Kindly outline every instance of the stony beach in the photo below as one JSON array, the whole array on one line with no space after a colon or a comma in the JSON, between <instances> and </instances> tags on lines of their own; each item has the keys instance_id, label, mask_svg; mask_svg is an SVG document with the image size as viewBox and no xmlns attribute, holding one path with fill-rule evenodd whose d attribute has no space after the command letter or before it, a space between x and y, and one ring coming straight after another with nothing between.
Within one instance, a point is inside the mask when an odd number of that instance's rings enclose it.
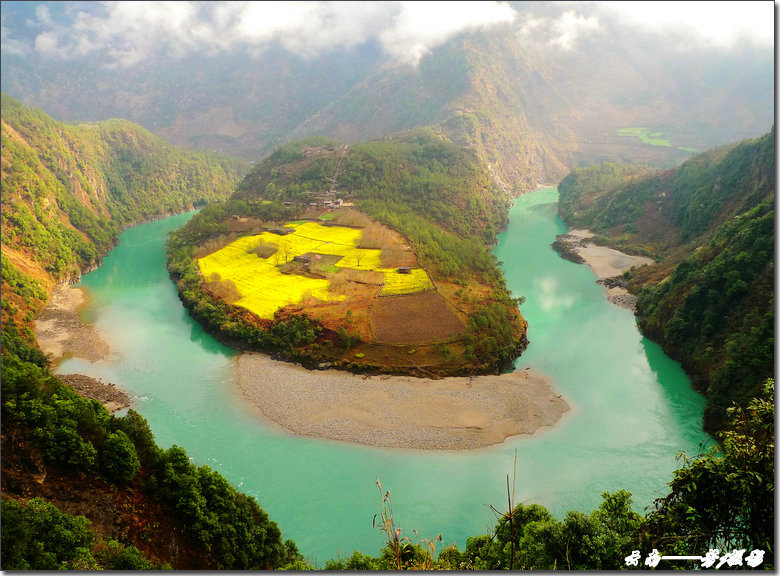
<instances>
[{"instance_id":1,"label":"stony beach","mask_svg":"<svg viewBox=\"0 0 780 576\"><path fill-rule=\"evenodd\" d=\"M70 286L57 288L50 296L49 301L34 322L36 336L39 346L55 367L65 357L71 356L94 362L106 359L111 353L111 347L107 340L93 327L83 322L78 315L79 310L87 301L86 295L82 289ZM83 397L99 400L111 413L129 407L131 403L130 397L111 383L80 374L56 375L64 383L71 386Z\"/></svg>"},{"instance_id":2,"label":"stony beach","mask_svg":"<svg viewBox=\"0 0 780 576\"><path fill-rule=\"evenodd\" d=\"M567 402L553 390L551 380L527 369L501 375L444 378L439 380L397 376L363 376L335 370L312 371L296 365L274 360L262 354L246 353L237 358L236 382L246 401L266 418L297 434L381 447L429 450L459 450L480 448L501 443L510 436L534 434L542 428L555 425L569 409Z\"/></svg>"},{"instance_id":3,"label":"stony beach","mask_svg":"<svg viewBox=\"0 0 780 576\"><path fill-rule=\"evenodd\" d=\"M48 354L55 365L65 356L69 355L95 362L106 358L111 352L110 346L106 340L97 330L80 319L78 311L87 301L86 295L82 289L66 285L53 291L46 306L39 314L34 323L36 336L39 346L44 353Z\"/></svg>"},{"instance_id":4,"label":"stony beach","mask_svg":"<svg viewBox=\"0 0 780 576\"><path fill-rule=\"evenodd\" d=\"M562 256L573 261L587 264L597 276L597 282L603 285L609 301L619 306L634 311L636 302L636 297L628 292L624 286L621 277L623 273L633 267L653 263L652 259L640 256L629 255L608 247L597 245L587 241L595 235L587 229L574 229L564 234L557 236L554 246L561 252Z\"/></svg>"}]
</instances>

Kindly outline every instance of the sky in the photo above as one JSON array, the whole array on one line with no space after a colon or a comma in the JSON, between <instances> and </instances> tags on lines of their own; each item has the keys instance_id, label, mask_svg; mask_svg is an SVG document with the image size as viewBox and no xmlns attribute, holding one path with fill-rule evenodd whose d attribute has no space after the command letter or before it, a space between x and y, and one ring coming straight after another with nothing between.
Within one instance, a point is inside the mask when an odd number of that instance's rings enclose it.
<instances>
[{"instance_id":1,"label":"sky","mask_svg":"<svg viewBox=\"0 0 780 576\"><path fill-rule=\"evenodd\" d=\"M516 26L518 34L527 33L554 48L573 50L582 37L607 32L611 27L634 28L689 40L691 44L704 43L728 47L749 41L768 48L774 46L774 1L685 2L521 2L517 8L505 2L429 2L425 1L375 2L268 2L159 2L66 2L53 5L47 2L22 3L2 1L2 51L6 54L29 55L53 59L100 58L105 66L120 68L135 66L152 55L163 53L175 57L195 51L211 53L240 49L257 54L273 43L302 57L311 58L326 50L351 48L373 40L391 60L415 65L427 54L457 34L497 26ZM4 14L24 4L25 17L7 18Z\"/></svg>"}]
</instances>

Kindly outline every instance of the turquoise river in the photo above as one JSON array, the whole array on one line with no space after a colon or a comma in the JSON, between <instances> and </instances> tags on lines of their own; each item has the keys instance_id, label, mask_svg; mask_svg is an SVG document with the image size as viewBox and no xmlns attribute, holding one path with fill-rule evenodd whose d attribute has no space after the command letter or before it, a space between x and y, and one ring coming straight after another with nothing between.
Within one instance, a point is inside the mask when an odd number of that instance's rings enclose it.
<instances>
[{"instance_id":1,"label":"turquoise river","mask_svg":"<svg viewBox=\"0 0 780 576\"><path fill-rule=\"evenodd\" d=\"M292 435L263 420L244 406L233 385L235 353L210 337L187 314L166 271L165 241L169 231L182 225L191 215L182 215L128 229L100 268L84 276L81 283L92 298L82 317L106 334L116 351L110 359L92 364L78 359L64 360L59 373L83 373L114 383L135 397L135 408L149 420L159 446L182 445L197 465L208 465L257 500L311 563L321 568L327 559L350 555L355 549L376 555L383 544L382 535L371 523L381 505L376 479L391 492L396 521L412 539L443 536L444 544L456 543L462 550L467 536L486 533L497 520L489 505L506 506L506 480L517 452L516 502L541 503L560 519L571 508L589 512L600 504L602 492L629 489L638 512L664 493L678 463L675 458L681 450L694 455L710 438L699 429L705 400L692 390L682 368L638 332L632 313L608 303L590 268L561 259L549 244L567 228L557 216L557 189L548 188L520 197L511 210L509 228L500 235L496 251L513 294L527 297L521 309L529 324L530 346L516 364L549 375L573 409L556 425L532 437L516 437L486 450L433 452L380 449Z\"/></svg>"}]
</instances>

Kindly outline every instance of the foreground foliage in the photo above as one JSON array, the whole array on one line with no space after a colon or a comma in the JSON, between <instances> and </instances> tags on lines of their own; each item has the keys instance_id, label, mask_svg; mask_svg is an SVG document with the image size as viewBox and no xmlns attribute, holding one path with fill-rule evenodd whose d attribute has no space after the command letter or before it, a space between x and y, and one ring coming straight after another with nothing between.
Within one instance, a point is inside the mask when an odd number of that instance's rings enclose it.
<instances>
[{"instance_id":1,"label":"foreground foliage","mask_svg":"<svg viewBox=\"0 0 780 576\"><path fill-rule=\"evenodd\" d=\"M640 541L647 548L664 549L668 554L687 555L702 553L710 549L718 549L722 554L734 550L763 550L765 554L762 567L769 569L774 566L775 542L775 412L774 408L775 392L774 381L770 379L765 384L761 395L750 401L746 409L736 406L728 410L730 427L721 434L719 445L700 457L693 459L683 456L684 466L676 471L669 495L657 501L642 529Z\"/></svg>"},{"instance_id":2,"label":"foreground foliage","mask_svg":"<svg viewBox=\"0 0 780 576\"><path fill-rule=\"evenodd\" d=\"M53 505L39 498L34 498L25 504L9 500L2 500L2 569L7 570L93 570L97 569L118 570L147 570L155 568L170 569L168 564L157 566L143 557L135 546L123 546L115 540L102 541L90 528L90 522L83 516L74 516L62 513Z\"/></svg>"},{"instance_id":3,"label":"foreground foliage","mask_svg":"<svg viewBox=\"0 0 780 576\"><path fill-rule=\"evenodd\" d=\"M2 420L3 436L13 442L29 442L41 452L45 465L87 476L98 476L116 488L131 487L168 506L185 534L204 550L215 568L231 569L276 568L290 561L293 544L283 545L279 528L258 505L254 499L237 491L217 472L206 466L197 467L191 463L184 449L177 446L164 450L158 447L146 420L132 409L123 417L111 416L97 400L86 400L48 373L45 359L26 352L26 344L19 339L5 338L2 359ZM91 567L90 550L94 540L85 520L63 517L46 502L32 503L27 507L3 503L3 569L43 569ZM128 562L128 551L122 558ZM23 360L25 356L38 362Z\"/></svg>"}]
</instances>

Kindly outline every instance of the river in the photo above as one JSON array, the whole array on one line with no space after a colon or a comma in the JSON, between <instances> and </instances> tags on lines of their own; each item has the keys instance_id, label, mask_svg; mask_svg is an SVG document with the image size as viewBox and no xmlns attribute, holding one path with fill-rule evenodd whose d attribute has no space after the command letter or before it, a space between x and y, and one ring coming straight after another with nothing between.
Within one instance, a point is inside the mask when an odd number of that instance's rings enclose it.
<instances>
[{"instance_id":1,"label":"river","mask_svg":"<svg viewBox=\"0 0 780 576\"><path fill-rule=\"evenodd\" d=\"M529 324L530 345L516 365L549 375L573 409L556 426L530 438L513 438L498 446L473 451L437 452L380 449L292 435L259 419L243 403L233 384L235 353L208 336L183 308L166 270L164 244L169 231L182 225L191 215L180 215L128 229L100 268L84 276L80 284L92 297L82 317L107 335L116 351L109 359L92 364L73 357L60 363L59 373L81 373L112 382L136 397L135 408L148 420L160 446L182 445L197 465L209 465L258 502L280 526L284 538L292 538L308 560L321 568L328 558L349 556L354 550L376 555L383 544L382 534L371 526L374 515L381 510L377 478L390 490L396 523L413 539L443 537L444 544L456 543L463 550L467 536L485 533L496 523L489 506L506 507L506 475L511 473L517 451L515 502L544 504L559 519L571 508L589 512L600 504L602 492L624 488L632 492L637 512L665 493L681 450L694 454L711 439L700 430L704 399L692 390L683 370L653 343L642 337L630 312L608 303L590 268L561 259L549 244L566 229L557 215L557 190L551 187L523 196L513 204L508 228L500 236L496 251L513 294L527 297L521 309Z\"/></svg>"}]
</instances>

